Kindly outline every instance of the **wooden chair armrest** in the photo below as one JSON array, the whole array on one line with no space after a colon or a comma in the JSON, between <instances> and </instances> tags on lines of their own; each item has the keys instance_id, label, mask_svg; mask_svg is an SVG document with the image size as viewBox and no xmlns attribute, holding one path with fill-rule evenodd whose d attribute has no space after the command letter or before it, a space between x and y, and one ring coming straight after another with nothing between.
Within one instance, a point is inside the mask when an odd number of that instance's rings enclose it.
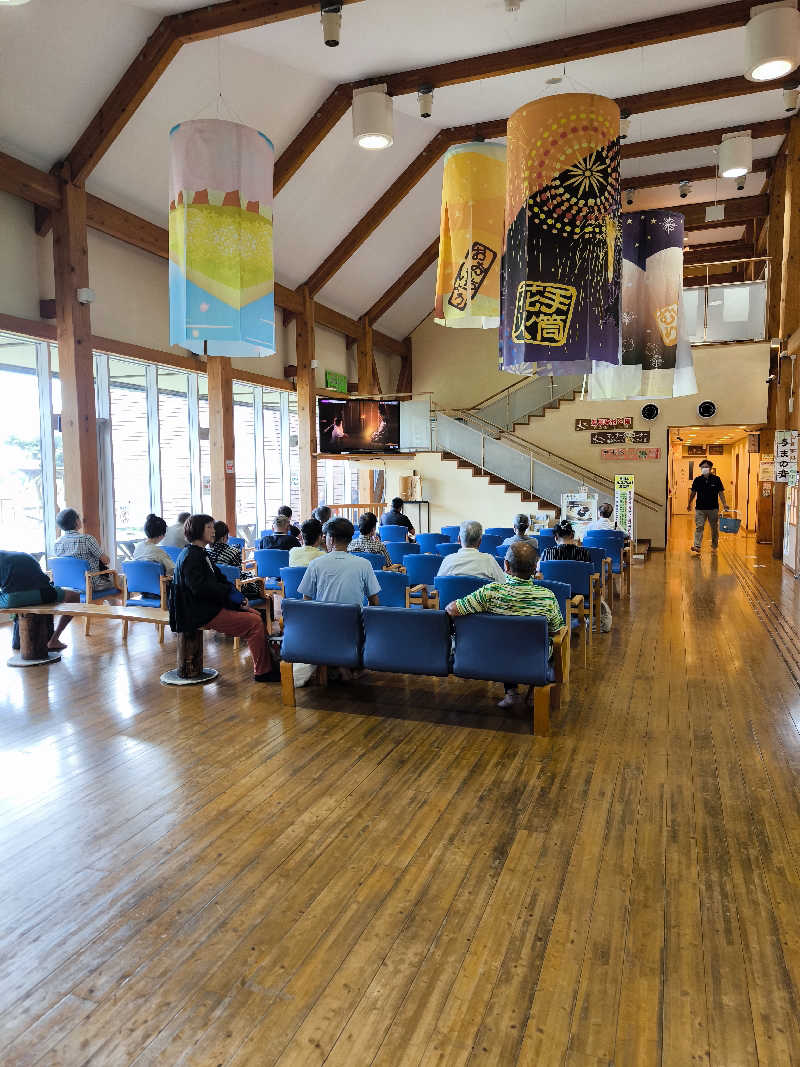
<instances>
[{"instance_id":1,"label":"wooden chair armrest","mask_svg":"<svg viewBox=\"0 0 800 1067\"><path fill-rule=\"evenodd\" d=\"M253 576L244 579L240 577L235 583L236 588L241 591L242 586L245 582L250 583L255 582L259 584L261 596L262 599L267 599L267 592L265 588L265 578L257 576Z\"/></svg>"},{"instance_id":2,"label":"wooden chair armrest","mask_svg":"<svg viewBox=\"0 0 800 1067\"><path fill-rule=\"evenodd\" d=\"M429 604L427 587L423 584L419 584L408 589L409 598L413 597L416 595L420 597L423 607L424 608L428 608Z\"/></svg>"},{"instance_id":3,"label":"wooden chair armrest","mask_svg":"<svg viewBox=\"0 0 800 1067\"><path fill-rule=\"evenodd\" d=\"M584 602L584 598L582 594L576 594L572 596L568 602L570 605L577 608L582 606Z\"/></svg>"},{"instance_id":4,"label":"wooden chair armrest","mask_svg":"<svg viewBox=\"0 0 800 1067\"><path fill-rule=\"evenodd\" d=\"M167 594L168 588L172 581L172 576L164 574L160 576L160 606L161 610L167 610ZM125 586L123 603L127 601L127 589ZM122 580L125 581L124 575Z\"/></svg>"},{"instance_id":5,"label":"wooden chair armrest","mask_svg":"<svg viewBox=\"0 0 800 1067\"><path fill-rule=\"evenodd\" d=\"M86 572L86 578L92 578L108 574L113 575L115 580L115 584L118 584L119 578L115 569L108 568L92 572Z\"/></svg>"},{"instance_id":6,"label":"wooden chair armrest","mask_svg":"<svg viewBox=\"0 0 800 1067\"><path fill-rule=\"evenodd\" d=\"M556 683L563 684L568 681L569 632L566 627L562 627L559 631L551 636L553 648L552 662Z\"/></svg>"},{"instance_id":7,"label":"wooden chair armrest","mask_svg":"<svg viewBox=\"0 0 800 1067\"><path fill-rule=\"evenodd\" d=\"M406 573L405 569L402 565L398 564L393 564L382 569L386 570L391 571L398 573Z\"/></svg>"},{"instance_id":8,"label":"wooden chair armrest","mask_svg":"<svg viewBox=\"0 0 800 1067\"><path fill-rule=\"evenodd\" d=\"M556 633L550 635L554 648L560 647L560 645L568 638L568 631L566 626L559 629Z\"/></svg>"},{"instance_id":9,"label":"wooden chair armrest","mask_svg":"<svg viewBox=\"0 0 800 1067\"><path fill-rule=\"evenodd\" d=\"M256 562L253 558L252 560L243 560L241 567L241 569L245 569L248 570L252 569L256 567Z\"/></svg>"}]
</instances>

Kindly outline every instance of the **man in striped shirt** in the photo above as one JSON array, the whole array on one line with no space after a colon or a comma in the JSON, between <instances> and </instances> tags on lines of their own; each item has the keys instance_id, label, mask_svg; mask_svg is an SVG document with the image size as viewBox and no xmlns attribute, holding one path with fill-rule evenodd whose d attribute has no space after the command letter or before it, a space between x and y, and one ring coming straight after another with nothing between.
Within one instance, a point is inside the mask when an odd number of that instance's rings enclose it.
<instances>
[{"instance_id":1,"label":"man in striped shirt","mask_svg":"<svg viewBox=\"0 0 800 1067\"><path fill-rule=\"evenodd\" d=\"M506 574L505 583L495 582L483 586L468 596L450 603L444 608L450 617L482 612L516 616L543 615L548 621L548 631L551 636L559 631L565 624L555 595L547 588L535 585L532 577L535 572L538 553L530 541L518 541L509 546L504 563ZM503 708L513 707L517 698L517 685L505 682L506 694L497 706ZM552 656L552 641L549 649Z\"/></svg>"}]
</instances>

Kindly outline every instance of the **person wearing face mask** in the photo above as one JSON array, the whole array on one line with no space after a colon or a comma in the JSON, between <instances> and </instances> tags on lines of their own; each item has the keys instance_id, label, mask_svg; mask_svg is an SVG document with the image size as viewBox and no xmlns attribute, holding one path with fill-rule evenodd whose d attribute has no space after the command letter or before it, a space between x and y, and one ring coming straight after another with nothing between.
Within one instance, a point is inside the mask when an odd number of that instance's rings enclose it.
<instances>
[{"instance_id":1,"label":"person wearing face mask","mask_svg":"<svg viewBox=\"0 0 800 1067\"><path fill-rule=\"evenodd\" d=\"M707 521L711 529L712 550L717 550L719 537L719 501L721 497L723 509L728 511L723 483L719 477L712 473L712 462L706 459L700 462L701 473L692 483L688 506L690 512L696 498L695 515L695 531L691 552L699 554L702 542L705 524Z\"/></svg>"}]
</instances>

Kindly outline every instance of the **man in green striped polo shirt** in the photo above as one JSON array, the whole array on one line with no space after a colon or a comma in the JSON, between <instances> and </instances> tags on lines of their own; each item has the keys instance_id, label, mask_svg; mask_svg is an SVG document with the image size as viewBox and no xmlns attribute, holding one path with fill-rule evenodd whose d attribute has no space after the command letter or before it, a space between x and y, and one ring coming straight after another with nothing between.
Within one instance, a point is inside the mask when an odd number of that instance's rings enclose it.
<instances>
[{"instance_id":1,"label":"man in green striped polo shirt","mask_svg":"<svg viewBox=\"0 0 800 1067\"><path fill-rule=\"evenodd\" d=\"M506 574L505 582L495 582L487 584L466 597L449 603L444 610L451 616L457 616L483 612L495 614L518 616L544 615L548 622L548 631L551 636L559 631L565 624L555 595L547 588L534 584L533 577L536 568L538 553L532 542L518 541L509 546L504 563ZM505 683L506 694L497 706L503 708L512 707L517 700L517 685ZM549 649L552 656L552 641Z\"/></svg>"}]
</instances>

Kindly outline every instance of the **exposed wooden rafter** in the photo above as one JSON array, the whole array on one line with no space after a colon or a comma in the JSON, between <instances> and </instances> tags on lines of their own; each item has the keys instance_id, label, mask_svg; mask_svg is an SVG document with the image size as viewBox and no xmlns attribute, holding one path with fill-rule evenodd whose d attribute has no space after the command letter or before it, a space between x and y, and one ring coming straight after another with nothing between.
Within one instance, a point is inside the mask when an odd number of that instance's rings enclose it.
<instances>
[{"instance_id":1,"label":"exposed wooden rafter","mask_svg":"<svg viewBox=\"0 0 800 1067\"><path fill-rule=\"evenodd\" d=\"M684 253L684 266L694 266L706 264L720 264L747 259L753 257L753 247L752 242L743 241L722 242L697 248L686 249Z\"/></svg>"},{"instance_id":2,"label":"exposed wooden rafter","mask_svg":"<svg viewBox=\"0 0 800 1067\"><path fill-rule=\"evenodd\" d=\"M785 136L789 129L789 119L778 119L748 124L744 123L737 125L700 132L632 142L626 141L621 147L621 159L638 158L719 145L724 134L745 129L750 129L753 140L778 136Z\"/></svg>"},{"instance_id":3,"label":"exposed wooden rafter","mask_svg":"<svg viewBox=\"0 0 800 1067\"><path fill-rule=\"evenodd\" d=\"M366 318L371 322L377 322L389 309L422 275L438 259L439 247L439 237L437 237L382 295L366 313Z\"/></svg>"},{"instance_id":4,"label":"exposed wooden rafter","mask_svg":"<svg viewBox=\"0 0 800 1067\"><path fill-rule=\"evenodd\" d=\"M274 193L276 196L352 106L352 86L345 83L337 86L329 95L321 106L276 160L273 181Z\"/></svg>"},{"instance_id":5,"label":"exposed wooden rafter","mask_svg":"<svg viewBox=\"0 0 800 1067\"><path fill-rule=\"evenodd\" d=\"M627 177L621 179L622 188L632 190L646 188L654 188L678 184L682 180L697 181L701 180L714 179L717 174L716 165L711 165L659 173ZM766 173L772 162L772 159L758 159L753 161L752 173ZM731 178L724 181L730 182Z\"/></svg>"},{"instance_id":6,"label":"exposed wooden rafter","mask_svg":"<svg viewBox=\"0 0 800 1067\"><path fill-rule=\"evenodd\" d=\"M733 197L718 201L725 205L725 219L717 227L740 223L750 219L764 217L768 212L768 198L766 194L748 197ZM705 223L705 209L713 203L712 201L684 205L679 204L665 205L665 209L679 212L684 215L686 227L690 229L701 229L714 228L713 224Z\"/></svg>"}]
</instances>

